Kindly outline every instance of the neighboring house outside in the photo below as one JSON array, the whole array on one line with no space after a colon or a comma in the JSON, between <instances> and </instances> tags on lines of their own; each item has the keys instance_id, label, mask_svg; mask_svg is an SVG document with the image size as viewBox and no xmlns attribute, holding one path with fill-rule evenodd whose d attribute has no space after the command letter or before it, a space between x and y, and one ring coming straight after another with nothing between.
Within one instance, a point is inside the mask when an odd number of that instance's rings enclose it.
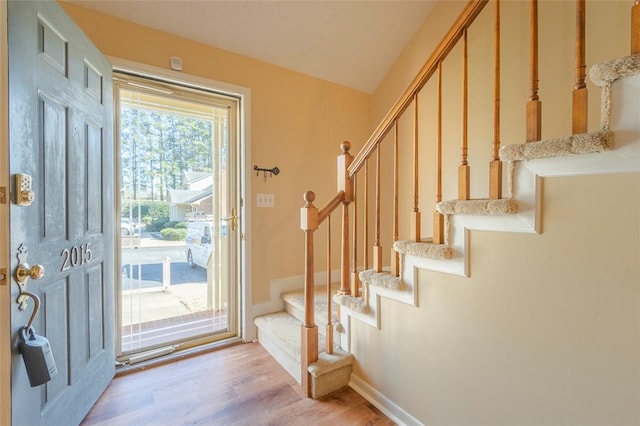
<instances>
[{"instance_id":1,"label":"neighboring house outside","mask_svg":"<svg viewBox=\"0 0 640 426\"><path fill-rule=\"evenodd\" d=\"M213 175L211 172L185 171L182 177L182 189L195 191L200 190L210 189L213 183L212 179Z\"/></svg>"},{"instance_id":2,"label":"neighboring house outside","mask_svg":"<svg viewBox=\"0 0 640 426\"><path fill-rule=\"evenodd\" d=\"M181 221L186 220L189 213L199 212L206 215L213 213L213 193L212 189L213 177L212 173L208 172L198 172L188 171L183 173L183 189L172 189L168 190L167 199L169 206L170 221Z\"/></svg>"}]
</instances>

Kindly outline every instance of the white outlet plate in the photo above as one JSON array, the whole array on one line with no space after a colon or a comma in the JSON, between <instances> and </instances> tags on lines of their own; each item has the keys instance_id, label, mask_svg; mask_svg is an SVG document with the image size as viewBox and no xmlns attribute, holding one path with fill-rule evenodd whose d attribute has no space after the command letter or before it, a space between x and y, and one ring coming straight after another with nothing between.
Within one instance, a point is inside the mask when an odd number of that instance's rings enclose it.
<instances>
[{"instance_id":1,"label":"white outlet plate","mask_svg":"<svg viewBox=\"0 0 640 426\"><path fill-rule=\"evenodd\" d=\"M257 197L256 206L260 208L261 207L274 207L275 203L275 199L274 194L257 194Z\"/></svg>"}]
</instances>

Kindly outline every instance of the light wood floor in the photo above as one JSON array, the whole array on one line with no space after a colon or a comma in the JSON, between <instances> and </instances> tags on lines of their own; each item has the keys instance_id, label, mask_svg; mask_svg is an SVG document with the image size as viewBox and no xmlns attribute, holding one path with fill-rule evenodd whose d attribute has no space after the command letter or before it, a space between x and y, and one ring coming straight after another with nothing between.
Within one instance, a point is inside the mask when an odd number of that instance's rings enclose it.
<instances>
[{"instance_id":1,"label":"light wood floor","mask_svg":"<svg viewBox=\"0 0 640 426\"><path fill-rule=\"evenodd\" d=\"M257 343L242 344L115 378L84 420L82 425L276 425L394 425L391 421L354 391L347 387L318 401L306 398L293 378Z\"/></svg>"}]
</instances>

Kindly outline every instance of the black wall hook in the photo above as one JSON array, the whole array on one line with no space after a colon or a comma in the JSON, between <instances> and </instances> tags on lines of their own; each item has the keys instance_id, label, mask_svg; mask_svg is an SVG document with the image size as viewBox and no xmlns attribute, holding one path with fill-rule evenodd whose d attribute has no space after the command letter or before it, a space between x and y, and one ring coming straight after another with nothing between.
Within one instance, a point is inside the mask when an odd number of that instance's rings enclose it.
<instances>
[{"instance_id":1,"label":"black wall hook","mask_svg":"<svg viewBox=\"0 0 640 426\"><path fill-rule=\"evenodd\" d=\"M256 176L259 176L260 172L263 172L265 183L268 177L272 177L273 175L277 175L280 173L280 169L277 166L270 169L261 168L256 165L254 165L254 171L256 171Z\"/></svg>"}]
</instances>

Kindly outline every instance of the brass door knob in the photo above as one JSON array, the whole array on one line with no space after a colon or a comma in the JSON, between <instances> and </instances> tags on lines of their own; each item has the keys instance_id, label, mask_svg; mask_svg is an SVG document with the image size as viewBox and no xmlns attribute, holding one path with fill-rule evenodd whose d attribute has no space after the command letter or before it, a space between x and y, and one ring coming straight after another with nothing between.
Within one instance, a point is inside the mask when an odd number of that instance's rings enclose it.
<instances>
[{"instance_id":1,"label":"brass door knob","mask_svg":"<svg viewBox=\"0 0 640 426\"><path fill-rule=\"evenodd\" d=\"M24 284L29 278L36 280L41 279L45 273L44 266L37 264L31 267L25 263L20 263L16 269L15 274L16 281L20 284Z\"/></svg>"}]
</instances>

